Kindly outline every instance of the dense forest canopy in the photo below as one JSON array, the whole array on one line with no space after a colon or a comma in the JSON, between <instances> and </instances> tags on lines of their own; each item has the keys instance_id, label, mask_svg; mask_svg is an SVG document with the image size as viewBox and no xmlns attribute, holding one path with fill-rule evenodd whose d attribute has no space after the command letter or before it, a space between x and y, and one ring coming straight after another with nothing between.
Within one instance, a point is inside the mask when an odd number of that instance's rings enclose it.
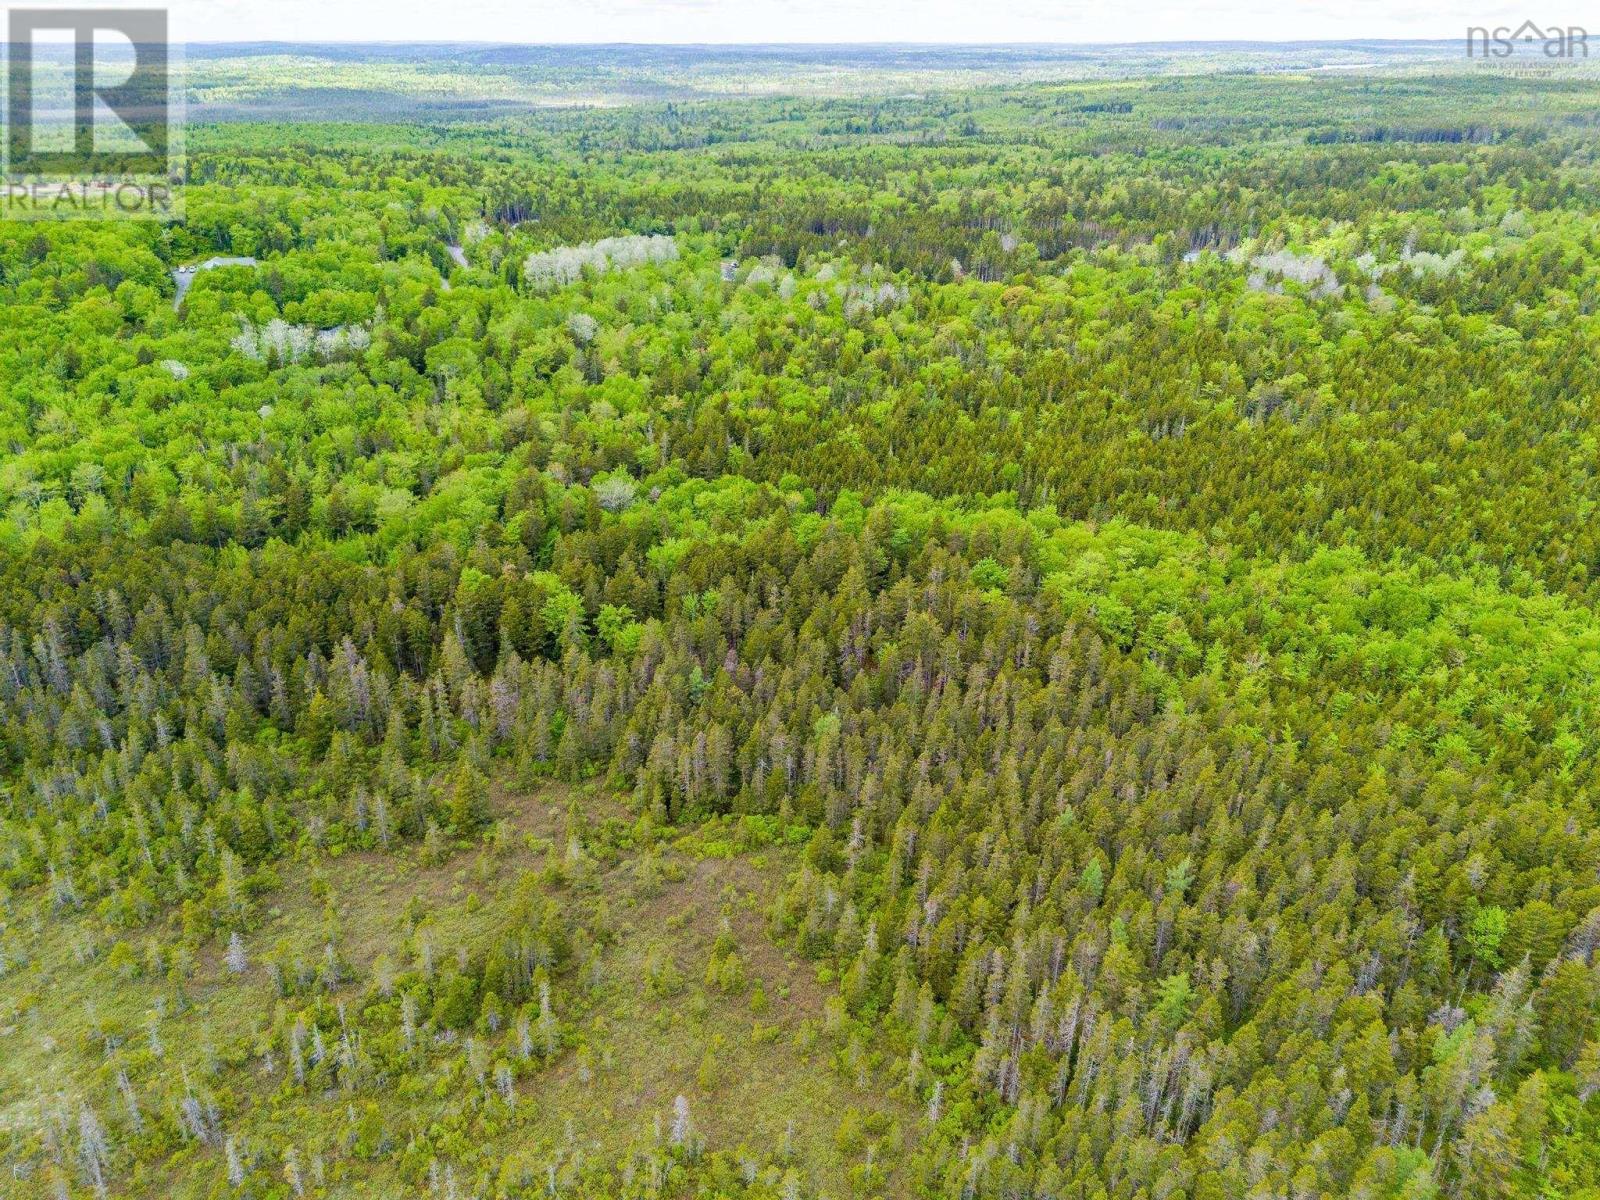
<instances>
[{"instance_id":1,"label":"dense forest canopy","mask_svg":"<svg viewBox=\"0 0 1600 1200\"><path fill-rule=\"evenodd\" d=\"M633 104L483 112L471 87L457 111L340 121L230 119L192 128L185 223L0 223L0 1192L25 1197L845 1197L1466 1200L1600 1196L1600 475L1600 86L1588 72L1185 71L822 96L780 83L814 62L761 63L762 97L693 99L738 63L660 55ZM201 78L200 109L266 95L294 68L268 49ZM395 62L351 58L371 95L438 90L461 61ZM559 91L569 62L510 64ZM656 77L686 78L684 98L658 98Z\"/></svg>"}]
</instances>

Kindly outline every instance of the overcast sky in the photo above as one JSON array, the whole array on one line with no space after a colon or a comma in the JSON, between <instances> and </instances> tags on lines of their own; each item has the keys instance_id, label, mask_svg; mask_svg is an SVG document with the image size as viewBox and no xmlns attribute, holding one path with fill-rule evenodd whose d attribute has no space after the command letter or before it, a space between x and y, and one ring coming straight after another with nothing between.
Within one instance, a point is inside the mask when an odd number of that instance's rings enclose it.
<instances>
[{"instance_id":1,"label":"overcast sky","mask_svg":"<svg viewBox=\"0 0 1600 1200\"><path fill-rule=\"evenodd\" d=\"M1502 0L1278 0L1223 0L1217 3L1144 0L1095 4L1038 0L698 0L383 0L172 0L188 41L264 40L570 42L1126 42L1196 40L1346 40L1356 38L1463 38L1468 25L1518 24L1526 17L1581 25L1588 4L1548 0L1523 8L1508 7Z\"/></svg>"}]
</instances>

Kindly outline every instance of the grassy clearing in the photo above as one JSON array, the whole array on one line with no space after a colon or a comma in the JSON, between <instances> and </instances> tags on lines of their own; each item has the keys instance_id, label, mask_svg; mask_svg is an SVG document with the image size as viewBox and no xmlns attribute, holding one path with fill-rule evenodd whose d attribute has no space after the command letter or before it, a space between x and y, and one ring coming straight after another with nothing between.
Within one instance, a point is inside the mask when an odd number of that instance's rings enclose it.
<instances>
[{"instance_id":1,"label":"grassy clearing","mask_svg":"<svg viewBox=\"0 0 1600 1200\"><path fill-rule=\"evenodd\" d=\"M404 1194L398 1154L364 1157L350 1148L352 1115L374 1106L391 1149L414 1144L464 1103L495 1109L477 1161L540 1175L582 1163L619 1163L667 1138L680 1095L706 1150L734 1152L753 1163L781 1160L804 1182L806 1195L864 1195L851 1172L870 1157L880 1165L870 1194L898 1194L904 1183L893 1175L910 1127L876 1063L831 1038L830 987L767 937L767 907L795 861L790 847L737 850L723 825L708 826L642 850L611 847L633 817L598 790L550 787L533 796L497 796L502 821L493 837L426 865L415 847L394 853L308 854L281 866L278 885L259 895L243 973L230 972L224 943L199 946L182 981L140 969L147 943L179 940L179 920L119 940L90 915L46 914L42 897L13 897L6 920L29 961L0 978L0 1129L37 1130L52 1109L75 1112L81 1096L120 1133L116 1071L127 1068L139 1094L154 1092L158 1078L207 1081L223 1096L220 1129L242 1146L302 1144L300 1182L307 1195L363 1197ZM271 1036L301 999L280 998L270 961L316 964L333 945L345 977L325 999L352 1012L374 996L380 979L427 953L438 963L475 948L525 891L530 874L581 934L594 933L595 954L560 979L554 995L563 1045L549 1062L518 1062L514 1028L477 1032L490 1060L515 1064L514 1104L463 1077L461 1036L433 1029L422 1071L354 1093L294 1088ZM112 1195L164 1197L228 1195L223 1147L190 1139L166 1156L159 1171L113 1171ZM18 1196L54 1195L58 1177L81 1189L69 1153L59 1171L51 1167L47 1131L37 1172L10 1183ZM459 1194L471 1195L464 1166ZM738 964L726 965L730 938Z\"/></svg>"}]
</instances>

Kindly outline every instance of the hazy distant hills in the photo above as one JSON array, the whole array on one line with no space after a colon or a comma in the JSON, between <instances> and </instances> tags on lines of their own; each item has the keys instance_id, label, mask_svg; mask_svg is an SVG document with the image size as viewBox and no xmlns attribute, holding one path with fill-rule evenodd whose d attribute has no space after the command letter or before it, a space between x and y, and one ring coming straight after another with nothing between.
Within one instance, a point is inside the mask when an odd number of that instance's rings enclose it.
<instances>
[{"instance_id":1,"label":"hazy distant hills","mask_svg":"<svg viewBox=\"0 0 1600 1200\"><path fill-rule=\"evenodd\" d=\"M331 119L455 121L488 119L533 108L597 106L765 95L818 97L880 95L1058 80L1121 79L1136 75L1326 71L1455 70L1466 64L1462 41L1357 40L1338 42L1268 43L1264 42L1146 43L1119 45L538 45L479 43L319 43L259 42L189 45L190 119L202 121Z\"/></svg>"}]
</instances>

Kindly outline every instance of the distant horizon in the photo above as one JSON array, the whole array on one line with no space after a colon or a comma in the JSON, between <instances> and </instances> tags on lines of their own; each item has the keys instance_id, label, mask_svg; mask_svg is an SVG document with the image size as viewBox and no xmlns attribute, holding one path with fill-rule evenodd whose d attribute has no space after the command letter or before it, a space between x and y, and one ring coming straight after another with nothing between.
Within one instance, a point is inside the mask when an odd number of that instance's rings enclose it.
<instances>
[{"instance_id":1,"label":"distant horizon","mask_svg":"<svg viewBox=\"0 0 1600 1200\"><path fill-rule=\"evenodd\" d=\"M1129 41L969 40L889 41L858 41L754 40L681 42L609 40L587 41L525 41L513 39L443 38L372 39L334 37L314 39L283 38L213 39L187 39L189 45L230 46L283 45L292 46L317 46L321 45L399 47L458 46L484 47L509 46L536 48L659 48L682 49L711 48L897 49L1000 48L1049 49L1196 46L1330 47L1378 45L1458 44L1465 35L1454 37L1375 37L1267 39L1236 38L1194 39L1154 39Z\"/></svg>"},{"instance_id":2,"label":"distant horizon","mask_svg":"<svg viewBox=\"0 0 1600 1200\"><path fill-rule=\"evenodd\" d=\"M773 46L949 47L953 46L1112 47L1248 44L1259 46L1448 41L1463 38L1470 26L1515 28L1532 15L1522 2L1479 0L1464 9L1438 0L1357 0L1338 6L1327 0L1304 0L1270 8L1249 0L1199 6L1168 0L1132 0L1114 10L1040 0L992 0L981 7L957 0L815 0L802 8L790 0L545 0L531 5L515 0L462 0L442 16L439 7L416 0L395 0L378 16L364 0L285 0L266 8L237 0L180 0L169 7L178 39L197 45L282 44L758 47ZM1540 12L1540 19L1568 27L1582 23L1584 9L1575 5L1568 11Z\"/></svg>"}]
</instances>

